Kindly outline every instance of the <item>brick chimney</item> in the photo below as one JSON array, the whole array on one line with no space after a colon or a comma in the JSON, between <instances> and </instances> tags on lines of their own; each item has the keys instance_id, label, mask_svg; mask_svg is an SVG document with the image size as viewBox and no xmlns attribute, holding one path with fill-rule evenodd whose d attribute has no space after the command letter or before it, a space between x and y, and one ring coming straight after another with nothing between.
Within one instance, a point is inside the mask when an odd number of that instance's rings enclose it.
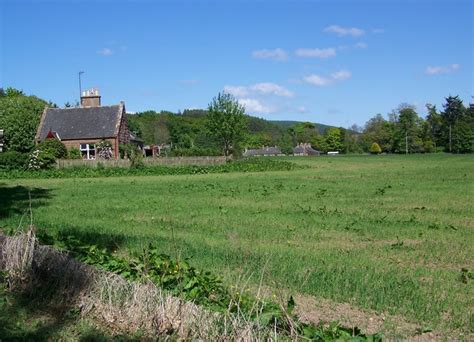
<instances>
[{"instance_id":1,"label":"brick chimney","mask_svg":"<svg viewBox=\"0 0 474 342\"><path fill-rule=\"evenodd\" d=\"M100 107L101 105L101 97L98 89L93 88L89 90L87 90L82 92L81 97L81 107Z\"/></svg>"}]
</instances>

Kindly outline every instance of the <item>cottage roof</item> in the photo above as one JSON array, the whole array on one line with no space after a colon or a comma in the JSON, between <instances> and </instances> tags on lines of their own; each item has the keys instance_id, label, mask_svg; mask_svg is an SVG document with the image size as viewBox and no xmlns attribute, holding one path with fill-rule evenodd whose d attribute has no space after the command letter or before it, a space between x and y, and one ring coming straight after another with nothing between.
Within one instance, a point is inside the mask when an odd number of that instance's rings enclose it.
<instances>
[{"instance_id":1,"label":"cottage roof","mask_svg":"<svg viewBox=\"0 0 474 342\"><path fill-rule=\"evenodd\" d=\"M114 137L117 133L117 128L120 123L122 115L123 106L119 105L112 106L68 108L64 109L52 108L47 108L44 112L36 138L43 141L50 130L54 131L60 136L62 140L76 139L99 138Z\"/></svg>"},{"instance_id":2,"label":"cottage roof","mask_svg":"<svg viewBox=\"0 0 474 342\"><path fill-rule=\"evenodd\" d=\"M264 147L261 149L250 149L244 152L243 155L246 156L253 156L272 155L277 155L282 154L281 150L277 147L276 146L274 147Z\"/></svg>"}]
</instances>

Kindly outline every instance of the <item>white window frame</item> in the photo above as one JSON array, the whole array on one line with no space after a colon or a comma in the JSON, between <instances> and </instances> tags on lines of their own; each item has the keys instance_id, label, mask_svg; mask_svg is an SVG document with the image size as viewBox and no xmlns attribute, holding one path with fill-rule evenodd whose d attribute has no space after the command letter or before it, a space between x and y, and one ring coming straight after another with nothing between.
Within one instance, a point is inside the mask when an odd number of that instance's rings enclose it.
<instances>
[{"instance_id":1,"label":"white window frame","mask_svg":"<svg viewBox=\"0 0 474 342\"><path fill-rule=\"evenodd\" d=\"M94 160L96 157L96 149L95 144L83 143L81 143L80 146L81 156L84 151L85 153L86 159L84 160ZM94 152L92 156L91 151L95 151Z\"/></svg>"}]
</instances>

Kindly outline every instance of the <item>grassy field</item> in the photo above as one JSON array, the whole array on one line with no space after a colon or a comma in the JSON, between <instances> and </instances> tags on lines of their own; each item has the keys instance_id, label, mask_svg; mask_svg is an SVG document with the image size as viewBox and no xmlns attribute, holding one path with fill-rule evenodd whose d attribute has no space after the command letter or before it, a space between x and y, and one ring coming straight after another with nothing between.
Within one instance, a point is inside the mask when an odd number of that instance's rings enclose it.
<instances>
[{"instance_id":1,"label":"grassy field","mask_svg":"<svg viewBox=\"0 0 474 342\"><path fill-rule=\"evenodd\" d=\"M151 242L160 246L164 253L192 258L191 264L218 273L231 283L245 275L254 286L262 277L264 285L306 295L311 295L403 317L424 327L444 330L473 332L474 282L469 276L474 271L474 156L418 155L414 156L347 156L311 158L287 158L295 163L309 165L306 169L273 172L141 177L0 180L0 228L16 228L28 207L28 189L31 189L34 223L39 229L53 233L61 231L88 242L117 247L120 254L139 249Z\"/></svg>"}]
</instances>

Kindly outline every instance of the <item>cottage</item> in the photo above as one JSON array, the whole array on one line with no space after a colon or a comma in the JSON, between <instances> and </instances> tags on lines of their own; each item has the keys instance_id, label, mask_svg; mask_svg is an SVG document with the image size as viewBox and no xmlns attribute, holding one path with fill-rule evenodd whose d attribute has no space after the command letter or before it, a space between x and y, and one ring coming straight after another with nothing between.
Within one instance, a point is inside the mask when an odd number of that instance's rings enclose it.
<instances>
[{"instance_id":1,"label":"cottage","mask_svg":"<svg viewBox=\"0 0 474 342\"><path fill-rule=\"evenodd\" d=\"M299 143L293 150L293 155L296 156L319 156L321 152L314 149L313 149L310 143Z\"/></svg>"},{"instance_id":2,"label":"cottage","mask_svg":"<svg viewBox=\"0 0 474 342\"><path fill-rule=\"evenodd\" d=\"M282 156L283 154L280 149L279 147L275 146L273 147L264 147L260 149L246 149L243 154L244 157L257 156Z\"/></svg>"},{"instance_id":3,"label":"cottage","mask_svg":"<svg viewBox=\"0 0 474 342\"><path fill-rule=\"evenodd\" d=\"M48 137L54 137L59 139L65 145L68 150L76 148L81 151L82 158L88 160L96 158L96 146L100 141L105 140L111 144L113 151L113 158L119 159L119 144L134 143L139 146L142 142L129 131L126 116L125 105L122 101L118 105L106 106L101 106L101 97L97 89L92 89L82 93L81 100L81 107L60 109L46 107L42 115L36 136L36 142L40 142Z\"/></svg>"}]
</instances>

